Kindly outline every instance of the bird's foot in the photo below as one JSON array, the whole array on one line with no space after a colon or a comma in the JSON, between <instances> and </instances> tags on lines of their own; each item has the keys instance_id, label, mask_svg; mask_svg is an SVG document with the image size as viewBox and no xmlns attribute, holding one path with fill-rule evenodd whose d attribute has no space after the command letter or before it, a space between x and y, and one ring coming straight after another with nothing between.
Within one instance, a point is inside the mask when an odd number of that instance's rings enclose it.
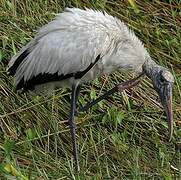
<instances>
[{"instance_id":1,"label":"bird's foot","mask_svg":"<svg viewBox=\"0 0 181 180\"><path fill-rule=\"evenodd\" d=\"M140 75L135 78L129 80L121 83L117 85L118 91L121 92L124 90L129 89L135 86L140 82L140 78L145 74L143 73L140 74Z\"/></svg>"}]
</instances>

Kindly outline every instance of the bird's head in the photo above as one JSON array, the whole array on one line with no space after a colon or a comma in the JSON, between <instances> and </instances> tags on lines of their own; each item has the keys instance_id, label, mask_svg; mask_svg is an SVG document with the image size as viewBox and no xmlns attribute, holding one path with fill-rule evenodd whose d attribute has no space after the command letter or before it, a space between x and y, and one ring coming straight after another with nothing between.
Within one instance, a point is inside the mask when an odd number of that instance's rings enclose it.
<instances>
[{"instance_id":1,"label":"bird's head","mask_svg":"<svg viewBox=\"0 0 181 180\"><path fill-rule=\"evenodd\" d=\"M170 141L172 136L173 130L173 120L172 101L172 91L174 80L173 75L165 68L156 64L151 65L142 67L146 74L153 82L154 87L160 97L161 103L165 110L167 116L169 129L169 139Z\"/></svg>"}]
</instances>

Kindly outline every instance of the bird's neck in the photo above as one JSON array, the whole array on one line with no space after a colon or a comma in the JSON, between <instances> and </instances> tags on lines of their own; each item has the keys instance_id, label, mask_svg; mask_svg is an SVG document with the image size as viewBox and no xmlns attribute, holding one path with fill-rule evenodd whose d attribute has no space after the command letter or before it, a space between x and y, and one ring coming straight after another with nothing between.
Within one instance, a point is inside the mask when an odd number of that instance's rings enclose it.
<instances>
[{"instance_id":1,"label":"bird's neck","mask_svg":"<svg viewBox=\"0 0 181 180\"><path fill-rule=\"evenodd\" d=\"M160 70L160 66L153 61L149 56L143 65L142 68L143 68L143 72L151 79L153 80L156 75Z\"/></svg>"}]
</instances>

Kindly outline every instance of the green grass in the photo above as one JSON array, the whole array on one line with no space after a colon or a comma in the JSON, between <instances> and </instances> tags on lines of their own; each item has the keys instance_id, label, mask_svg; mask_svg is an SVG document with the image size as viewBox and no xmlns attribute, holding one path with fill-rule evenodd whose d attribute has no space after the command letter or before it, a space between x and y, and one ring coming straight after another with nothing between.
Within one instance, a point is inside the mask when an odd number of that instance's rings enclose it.
<instances>
[{"instance_id":1,"label":"green grass","mask_svg":"<svg viewBox=\"0 0 181 180\"><path fill-rule=\"evenodd\" d=\"M37 1L29 0L19 1L1 0L0 9L0 103L0 179L12 179L13 175L20 179L167 179L181 179L181 173L181 82L181 0L150 1L142 0L136 1L137 9L133 9L128 1L84 0L66 0L62 1L54 0L41 0ZM24 94L14 93L13 79L6 74L6 66L12 55L16 53L19 49L33 38L36 32L37 28L42 26L54 17L56 13L61 12L66 6L83 8L84 7L93 8L107 11L110 14L116 16L126 22L130 27L144 43L150 54L158 63L170 69L175 78L175 82L173 102L174 116L174 135L171 142L167 142L168 129L165 115L157 102L157 96L152 87L151 83L148 79L144 79L141 84L132 90L127 91L122 94L118 93L95 106L87 113L83 113L76 118L77 128L77 138L79 149L81 171L77 175L72 167L71 140L69 130L66 122L68 118L70 105L69 100L70 91L64 90L59 90L51 97L39 97L32 94ZM84 85L81 91L80 103L84 104L89 101L91 97L95 98L112 87L117 83L132 77L132 74L122 74L118 72L109 76L109 81L106 82L106 77L99 78L90 84Z\"/></svg>"}]
</instances>

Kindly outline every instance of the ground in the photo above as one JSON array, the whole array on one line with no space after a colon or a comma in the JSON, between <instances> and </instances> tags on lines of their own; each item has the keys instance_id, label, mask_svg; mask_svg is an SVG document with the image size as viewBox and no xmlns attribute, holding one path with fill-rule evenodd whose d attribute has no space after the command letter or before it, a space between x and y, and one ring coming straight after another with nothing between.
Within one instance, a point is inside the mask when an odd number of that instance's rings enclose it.
<instances>
[{"instance_id":1,"label":"ground","mask_svg":"<svg viewBox=\"0 0 181 180\"><path fill-rule=\"evenodd\" d=\"M30 0L19 1L1 0L0 11L0 106L0 179L87 179L181 179L181 147L180 143L181 135L181 75L181 0L158 1L138 0L134 6L133 1L105 0L61 0L63 1L43 0L36 1ZM8 76L6 69L7 64L11 57L23 46L33 38L38 28L45 24L50 20L54 18L55 14L62 11L66 6L84 8L85 7L103 10L112 15L116 16L120 19L126 22L129 26L143 42L152 57L157 63L166 67L173 73L175 80L173 95L174 125L174 134L171 142L168 142L168 129L165 115L150 81L145 78L138 86L131 90L122 93L118 93L108 98L92 108L88 113L82 113L76 118L77 130L77 138L79 149L81 173L76 173L72 165L71 140L67 122L70 107L69 98L70 92L67 90L57 90L52 97L45 97L37 96L33 93L23 94L15 91L12 77ZM132 74L122 74L118 72L108 77L102 77L89 84L84 85L82 88L79 103L84 104L90 100L99 96L119 82L123 81L132 77Z\"/></svg>"}]
</instances>

